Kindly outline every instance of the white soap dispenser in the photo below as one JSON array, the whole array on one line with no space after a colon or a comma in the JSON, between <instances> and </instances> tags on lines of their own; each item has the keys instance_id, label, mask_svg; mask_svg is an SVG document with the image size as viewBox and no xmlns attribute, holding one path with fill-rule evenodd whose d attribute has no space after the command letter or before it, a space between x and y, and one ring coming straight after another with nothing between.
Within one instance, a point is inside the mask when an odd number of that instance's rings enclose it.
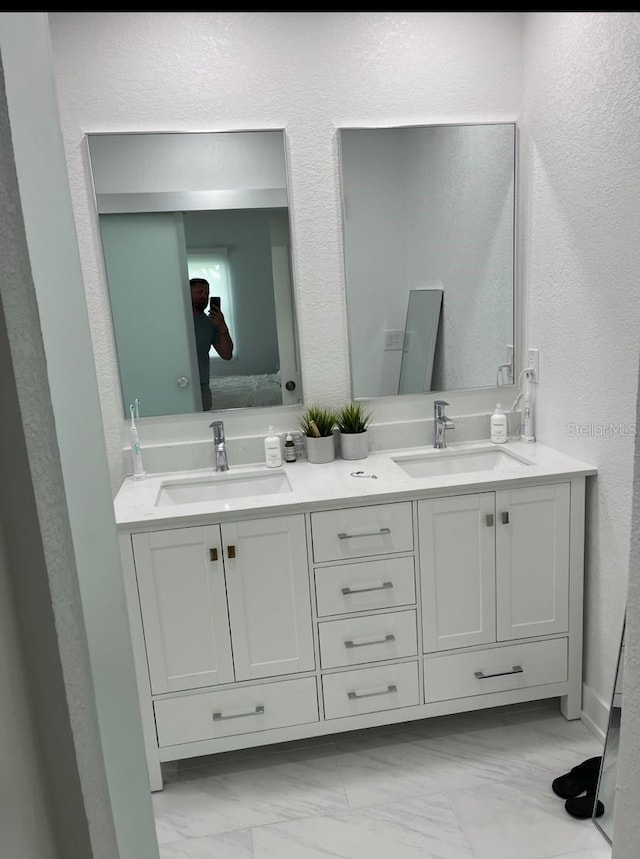
<instances>
[{"instance_id":1,"label":"white soap dispenser","mask_svg":"<svg viewBox=\"0 0 640 859\"><path fill-rule=\"evenodd\" d=\"M507 440L507 418L505 413L501 411L501 405L497 404L495 411L491 417L491 441L494 443L505 443Z\"/></svg>"},{"instance_id":2,"label":"white soap dispenser","mask_svg":"<svg viewBox=\"0 0 640 859\"><path fill-rule=\"evenodd\" d=\"M274 427L269 425L269 435L264 440L265 459L267 467L275 468L282 465L282 454L280 437L274 433Z\"/></svg>"}]
</instances>

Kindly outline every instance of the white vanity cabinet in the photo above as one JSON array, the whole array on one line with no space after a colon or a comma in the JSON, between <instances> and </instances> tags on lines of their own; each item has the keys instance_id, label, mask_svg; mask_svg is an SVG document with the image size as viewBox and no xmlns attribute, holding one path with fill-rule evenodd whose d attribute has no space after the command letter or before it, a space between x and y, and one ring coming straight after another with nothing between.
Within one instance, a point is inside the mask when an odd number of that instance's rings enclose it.
<instances>
[{"instance_id":1,"label":"white vanity cabinet","mask_svg":"<svg viewBox=\"0 0 640 859\"><path fill-rule=\"evenodd\" d=\"M571 484L567 482L419 501L418 508L423 639L426 703L567 682L569 671L570 518ZM443 656L441 652L471 647L475 650ZM527 639L543 639L529 644Z\"/></svg>"},{"instance_id":2,"label":"white vanity cabinet","mask_svg":"<svg viewBox=\"0 0 640 859\"><path fill-rule=\"evenodd\" d=\"M132 541L152 694L175 692L220 684L309 671L315 668L306 557L306 540L303 514L224 524L179 528L132 535Z\"/></svg>"},{"instance_id":3,"label":"white vanity cabinet","mask_svg":"<svg viewBox=\"0 0 640 859\"><path fill-rule=\"evenodd\" d=\"M327 497L327 471L317 466L291 468L287 475L295 488L280 502L242 509L243 515L199 513L183 523L177 511L157 516L155 528L136 509L130 525L120 524L120 541L151 787L162 789L161 762L476 709L556 697L567 719L580 718L582 694L582 627L585 477L588 467L576 463L573 473L550 467L527 479L488 476L456 485L411 489L404 481L394 484L391 468L361 495L362 484L338 484L339 502ZM306 496L294 486L298 477L315 488ZM157 498L158 486L145 481L148 498Z\"/></svg>"},{"instance_id":4,"label":"white vanity cabinet","mask_svg":"<svg viewBox=\"0 0 640 859\"><path fill-rule=\"evenodd\" d=\"M549 634L566 633L568 629L570 488L568 483L557 484L424 500L418 502L419 537L423 611L422 616L424 651L429 652Z\"/></svg>"},{"instance_id":5,"label":"white vanity cabinet","mask_svg":"<svg viewBox=\"0 0 640 859\"><path fill-rule=\"evenodd\" d=\"M412 502L387 503L311 513L312 555L318 622L318 639L325 720L330 720L413 707L420 703L419 685L417 613L415 578L415 549Z\"/></svg>"},{"instance_id":6,"label":"white vanity cabinet","mask_svg":"<svg viewBox=\"0 0 640 859\"><path fill-rule=\"evenodd\" d=\"M305 516L298 514L134 533L121 541L151 786L154 791L163 788L160 762L215 751L226 741L228 748L256 744L257 735L319 721L317 679L308 675L315 667Z\"/></svg>"}]
</instances>

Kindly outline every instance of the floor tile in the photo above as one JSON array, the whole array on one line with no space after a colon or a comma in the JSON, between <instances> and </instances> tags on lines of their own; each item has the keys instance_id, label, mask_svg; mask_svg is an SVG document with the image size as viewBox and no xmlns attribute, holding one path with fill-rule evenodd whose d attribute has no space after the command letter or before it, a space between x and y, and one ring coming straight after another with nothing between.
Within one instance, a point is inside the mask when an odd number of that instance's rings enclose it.
<instances>
[{"instance_id":1,"label":"floor tile","mask_svg":"<svg viewBox=\"0 0 640 859\"><path fill-rule=\"evenodd\" d=\"M601 847L585 850L573 851L569 853L555 854L549 857L545 857L545 859L611 859L611 848L607 845Z\"/></svg>"},{"instance_id":2,"label":"floor tile","mask_svg":"<svg viewBox=\"0 0 640 859\"><path fill-rule=\"evenodd\" d=\"M563 800L553 794L546 774L532 774L528 780L517 779L498 784L484 784L482 790L463 789L450 792L451 801L478 859L547 859L577 850L592 850L602 847L602 837L591 820L576 820L566 813Z\"/></svg>"},{"instance_id":3,"label":"floor tile","mask_svg":"<svg viewBox=\"0 0 640 859\"><path fill-rule=\"evenodd\" d=\"M152 794L162 859L365 859L558 859L611 859L611 848L590 820L580 821L571 818L551 789L551 780L586 758L601 754L601 744L580 721L565 721L556 701L538 706L502 707L338 734L316 740L295 742L174 762L164 767L165 790Z\"/></svg>"},{"instance_id":4,"label":"floor tile","mask_svg":"<svg viewBox=\"0 0 640 859\"><path fill-rule=\"evenodd\" d=\"M526 780L531 775L531 769L520 749L513 744L509 749L504 747L501 729L492 728L481 731L467 731L412 741L401 731L399 739L391 735L384 738L377 737L368 744L362 739L355 743L336 741L337 761L342 774L345 790L352 807L359 807L409 797L515 778Z\"/></svg>"},{"instance_id":5,"label":"floor tile","mask_svg":"<svg viewBox=\"0 0 640 859\"><path fill-rule=\"evenodd\" d=\"M160 853L160 859L215 859L254 859L251 830L243 830L238 832L224 833L220 835L189 839L184 839L167 846L161 846Z\"/></svg>"},{"instance_id":6,"label":"floor tile","mask_svg":"<svg viewBox=\"0 0 640 859\"><path fill-rule=\"evenodd\" d=\"M191 778L184 778L167 784L162 792L153 793L153 803L159 831L159 839L166 845L181 838L193 838L296 818L335 812L349 807L334 756L316 754L309 756L298 752L292 754L296 760L260 766L258 758L254 762L244 761L235 769L228 764L222 773L212 773L206 769L193 771Z\"/></svg>"},{"instance_id":7,"label":"floor tile","mask_svg":"<svg viewBox=\"0 0 640 859\"><path fill-rule=\"evenodd\" d=\"M254 859L328 859L333 856L342 859L475 859L473 852L445 794L434 794L429 796L389 803L345 813L322 816L262 827L254 830Z\"/></svg>"}]
</instances>

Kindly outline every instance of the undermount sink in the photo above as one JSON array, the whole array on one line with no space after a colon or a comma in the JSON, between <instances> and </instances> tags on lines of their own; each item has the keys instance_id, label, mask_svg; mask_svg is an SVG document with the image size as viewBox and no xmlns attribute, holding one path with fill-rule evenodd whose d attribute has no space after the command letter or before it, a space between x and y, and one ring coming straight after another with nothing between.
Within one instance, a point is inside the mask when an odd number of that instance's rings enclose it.
<instances>
[{"instance_id":1,"label":"undermount sink","mask_svg":"<svg viewBox=\"0 0 640 859\"><path fill-rule=\"evenodd\" d=\"M436 450L426 453L394 457L393 461L409 475L414 478L424 478L489 471L506 471L511 473L515 470L525 469L533 463L511 452L503 449L491 448L465 451Z\"/></svg>"},{"instance_id":2,"label":"undermount sink","mask_svg":"<svg viewBox=\"0 0 640 859\"><path fill-rule=\"evenodd\" d=\"M291 492L292 487L285 472L275 472L260 471L242 473L224 472L179 480L167 480L162 483L154 506L175 505L219 500L223 501L235 498Z\"/></svg>"}]
</instances>

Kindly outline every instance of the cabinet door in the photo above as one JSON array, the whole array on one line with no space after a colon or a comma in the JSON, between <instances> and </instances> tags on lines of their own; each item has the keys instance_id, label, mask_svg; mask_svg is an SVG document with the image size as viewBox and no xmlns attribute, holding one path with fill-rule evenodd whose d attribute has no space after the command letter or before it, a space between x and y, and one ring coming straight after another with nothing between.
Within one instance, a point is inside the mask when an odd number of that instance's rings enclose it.
<instances>
[{"instance_id":1,"label":"cabinet door","mask_svg":"<svg viewBox=\"0 0 640 859\"><path fill-rule=\"evenodd\" d=\"M496 567L498 640L509 640L554 633L566 632L568 628L569 559L569 524L570 484L556 484L548 486L530 487L496 492Z\"/></svg>"},{"instance_id":2,"label":"cabinet door","mask_svg":"<svg viewBox=\"0 0 640 859\"><path fill-rule=\"evenodd\" d=\"M425 653L495 642L495 588L494 493L478 494L418 501L419 527L419 543L423 614L423 645Z\"/></svg>"},{"instance_id":3,"label":"cabinet door","mask_svg":"<svg viewBox=\"0 0 640 859\"><path fill-rule=\"evenodd\" d=\"M304 515L292 515L222 525L229 610L236 681L295 673L315 669L312 632L306 537Z\"/></svg>"},{"instance_id":4,"label":"cabinet door","mask_svg":"<svg viewBox=\"0 0 640 859\"><path fill-rule=\"evenodd\" d=\"M234 681L219 525L175 529L134 535L132 539L151 686L154 694L202 687Z\"/></svg>"}]
</instances>

